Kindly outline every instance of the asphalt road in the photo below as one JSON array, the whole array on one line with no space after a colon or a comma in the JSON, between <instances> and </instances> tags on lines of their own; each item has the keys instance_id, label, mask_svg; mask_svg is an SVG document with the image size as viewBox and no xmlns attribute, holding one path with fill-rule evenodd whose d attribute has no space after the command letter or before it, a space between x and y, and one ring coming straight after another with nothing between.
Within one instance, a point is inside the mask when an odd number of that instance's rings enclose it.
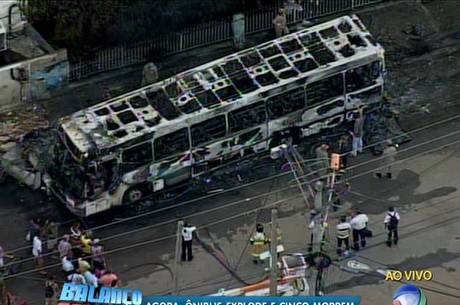
<instances>
[{"instance_id":1,"label":"asphalt road","mask_svg":"<svg viewBox=\"0 0 460 305\"><path fill-rule=\"evenodd\" d=\"M368 214L375 225L376 235L368 249L359 253L363 262L376 266L394 265L403 268L428 268L434 271L435 279L445 284L452 284L460 280L458 272L460 252L457 199L459 184L457 179L460 133L460 118L412 134L414 140L402 146L398 155L398 160L406 160L395 166L395 178L391 181L372 179L372 172L378 163L368 152L353 160L350 180L353 192L347 199L350 204ZM292 177L286 176L238 190L214 196L159 213L155 213L94 231L95 236L102 238L118 236L104 241L105 250L116 251L108 255L112 269L121 273L124 283L131 287L139 287L146 293L172 293L171 272L175 241L171 236L175 233L175 222L170 220L183 217L202 228L198 231L206 245L215 250L220 261L226 261L246 283L262 279L266 274L262 267L252 265L249 258L247 242L257 220L265 223L269 221L270 204L276 203L280 211L280 222L284 235L285 246L289 251L304 250L307 237L306 207L295 187L282 191L278 191L287 187ZM23 246L27 219L32 216L54 214L59 221L64 222L74 218L54 201L45 199L42 194L25 189L10 181L0 187L0 217L1 225L0 240L4 248L8 250ZM216 257L212 256L200 244L195 244L195 261L180 266L180 285L182 294L210 294L224 287L236 287L244 285L227 271ZM396 284L386 283L374 275L351 275L332 268L327 280L329 293L356 293L370 298L375 294L388 298ZM403 214L401 245L396 249L387 249L383 243L382 216L389 205L395 205ZM43 294L42 286L43 278L34 273L7 280L8 288L29 300L40 300ZM97 226L128 215L110 213L90 222L89 226ZM428 296L445 304L458 304L458 300L451 297L441 297L435 292L428 292ZM442 284L428 283L433 287L460 296L460 291L444 287ZM131 246L137 243L144 245L122 250L118 248ZM23 271L31 268L30 262L23 265ZM58 263L57 259L49 259L48 264ZM259 196L267 192L273 192L270 196ZM50 272L59 272L57 267Z\"/></svg>"}]
</instances>

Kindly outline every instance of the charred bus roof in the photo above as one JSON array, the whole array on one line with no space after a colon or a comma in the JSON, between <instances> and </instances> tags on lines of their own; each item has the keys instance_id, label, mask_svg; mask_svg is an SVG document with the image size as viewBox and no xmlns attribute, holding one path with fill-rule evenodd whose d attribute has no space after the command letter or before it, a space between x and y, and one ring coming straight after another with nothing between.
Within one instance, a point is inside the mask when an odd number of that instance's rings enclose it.
<instances>
[{"instance_id":1,"label":"charred bus roof","mask_svg":"<svg viewBox=\"0 0 460 305\"><path fill-rule=\"evenodd\" d=\"M345 16L288 35L225 57L176 75L164 80L80 111L61 119L62 127L75 146L84 153L92 149L101 150L129 143L138 138L151 137L156 131L186 122L188 118L210 112L217 108L260 95L271 89L288 83L298 78L319 73L332 67L342 66L359 58L373 54L383 55L383 48L375 42L358 17Z\"/></svg>"}]
</instances>

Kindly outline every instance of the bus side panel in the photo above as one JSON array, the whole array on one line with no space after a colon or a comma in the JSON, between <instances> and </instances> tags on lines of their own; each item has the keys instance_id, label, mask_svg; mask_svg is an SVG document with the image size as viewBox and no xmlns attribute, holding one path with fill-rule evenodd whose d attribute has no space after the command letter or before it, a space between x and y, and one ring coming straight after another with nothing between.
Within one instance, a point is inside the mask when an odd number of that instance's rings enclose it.
<instances>
[{"instance_id":1,"label":"bus side panel","mask_svg":"<svg viewBox=\"0 0 460 305\"><path fill-rule=\"evenodd\" d=\"M343 112L344 112L345 108L345 102L343 96L324 103L316 107L307 110L302 113L302 117L301 119L302 125L307 125L315 121L321 120Z\"/></svg>"},{"instance_id":2,"label":"bus side panel","mask_svg":"<svg viewBox=\"0 0 460 305\"><path fill-rule=\"evenodd\" d=\"M223 165L227 162L246 156L250 154L262 151L267 148L267 126L263 124L261 125L247 129L243 131L219 141L198 147L193 149L193 159L194 175L198 175L215 167Z\"/></svg>"},{"instance_id":3,"label":"bus side panel","mask_svg":"<svg viewBox=\"0 0 460 305\"><path fill-rule=\"evenodd\" d=\"M149 180L156 186L155 191L158 191L167 186L171 186L186 180L190 178L191 174L191 155L189 151L180 154L160 161L152 164L149 169Z\"/></svg>"}]
</instances>

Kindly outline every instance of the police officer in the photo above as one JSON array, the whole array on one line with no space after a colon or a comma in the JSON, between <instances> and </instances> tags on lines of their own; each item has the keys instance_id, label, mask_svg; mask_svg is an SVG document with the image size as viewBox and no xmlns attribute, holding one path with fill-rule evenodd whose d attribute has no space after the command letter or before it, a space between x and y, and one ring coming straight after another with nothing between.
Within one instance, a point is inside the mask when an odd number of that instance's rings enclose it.
<instances>
[{"instance_id":1,"label":"police officer","mask_svg":"<svg viewBox=\"0 0 460 305\"><path fill-rule=\"evenodd\" d=\"M337 230L337 253L339 256L343 254L347 256L350 247L350 243L349 241L351 230L351 226L349 222L347 222L346 216L341 216L340 221L336 228ZM343 252L342 247L343 243L345 246L345 252Z\"/></svg>"},{"instance_id":2,"label":"police officer","mask_svg":"<svg viewBox=\"0 0 460 305\"><path fill-rule=\"evenodd\" d=\"M251 255L253 257L253 261L256 265L260 260L260 254L265 251L265 246L270 242L264 232L264 228L262 224L260 224L260 223L256 225L256 231L254 235L250 238L250 242L253 247Z\"/></svg>"},{"instance_id":3,"label":"police officer","mask_svg":"<svg viewBox=\"0 0 460 305\"><path fill-rule=\"evenodd\" d=\"M351 219L350 224L352 229L353 241L353 249L357 251L360 249L360 244L363 249L366 245L366 241L365 230L367 226L367 224L369 220L367 216L359 211L358 211L355 216Z\"/></svg>"},{"instance_id":4,"label":"police officer","mask_svg":"<svg viewBox=\"0 0 460 305\"><path fill-rule=\"evenodd\" d=\"M186 260L190 261L193 259L192 248L193 234L196 229L196 227L191 225L187 223L185 223L183 228L182 231L182 253L181 257L182 261Z\"/></svg>"},{"instance_id":5,"label":"police officer","mask_svg":"<svg viewBox=\"0 0 460 305\"><path fill-rule=\"evenodd\" d=\"M384 220L385 229L386 229L388 235L387 242L387 246L391 248L392 244L397 245L399 237L398 234L398 224L399 226L400 217L399 213L394 210L394 207L389 207L389 208Z\"/></svg>"}]
</instances>

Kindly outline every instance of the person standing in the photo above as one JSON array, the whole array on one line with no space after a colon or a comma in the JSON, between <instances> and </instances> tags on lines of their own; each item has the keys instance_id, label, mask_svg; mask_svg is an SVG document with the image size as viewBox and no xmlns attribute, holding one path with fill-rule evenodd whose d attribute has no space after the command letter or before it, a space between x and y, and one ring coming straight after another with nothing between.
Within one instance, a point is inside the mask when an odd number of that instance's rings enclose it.
<instances>
[{"instance_id":1,"label":"person standing","mask_svg":"<svg viewBox=\"0 0 460 305\"><path fill-rule=\"evenodd\" d=\"M345 170L347 168L348 164L348 153L349 139L349 135L345 134L341 136L338 142L338 153L340 154L341 158L341 165L340 163L341 170Z\"/></svg>"},{"instance_id":2,"label":"person standing","mask_svg":"<svg viewBox=\"0 0 460 305\"><path fill-rule=\"evenodd\" d=\"M45 305L51 305L56 303L56 297L58 293L59 289L59 287L55 280L55 276L49 276L47 280L45 282Z\"/></svg>"},{"instance_id":3,"label":"person standing","mask_svg":"<svg viewBox=\"0 0 460 305\"><path fill-rule=\"evenodd\" d=\"M269 242L268 238L267 237L264 232L264 228L262 224L258 223L260 224L256 224L256 231L254 235L250 238L250 242L253 247L251 255L253 257L253 261L256 265L260 260L260 255L265 251L265 247Z\"/></svg>"},{"instance_id":4,"label":"person standing","mask_svg":"<svg viewBox=\"0 0 460 305\"><path fill-rule=\"evenodd\" d=\"M86 285L98 287L98 279L95 274L94 274L88 270L87 270L82 274L85 280L86 284Z\"/></svg>"},{"instance_id":5,"label":"person standing","mask_svg":"<svg viewBox=\"0 0 460 305\"><path fill-rule=\"evenodd\" d=\"M70 229L71 237L74 242L78 243L80 240L82 233L80 229L80 225L81 226L79 222L75 222Z\"/></svg>"},{"instance_id":6,"label":"person standing","mask_svg":"<svg viewBox=\"0 0 460 305\"><path fill-rule=\"evenodd\" d=\"M382 166L387 178L392 180L392 165L395 161L396 159L397 149L395 145L394 146L391 140L388 140L384 143L386 144L382 154ZM377 179L378 177L380 180L383 176L382 172L379 170L376 174Z\"/></svg>"},{"instance_id":7,"label":"person standing","mask_svg":"<svg viewBox=\"0 0 460 305\"><path fill-rule=\"evenodd\" d=\"M141 86L143 87L148 85L153 84L158 81L158 69L156 65L152 62L148 62L144 67L143 70Z\"/></svg>"},{"instance_id":8,"label":"person standing","mask_svg":"<svg viewBox=\"0 0 460 305\"><path fill-rule=\"evenodd\" d=\"M86 231L85 233L81 235L80 240L80 241L84 255L87 256L91 255L92 239L92 234L90 231Z\"/></svg>"},{"instance_id":9,"label":"person standing","mask_svg":"<svg viewBox=\"0 0 460 305\"><path fill-rule=\"evenodd\" d=\"M319 166L318 173L320 177L324 177L327 175L330 164L329 161L329 154L328 149L329 151L329 145L325 144L322 144L316 148L315 151L316 158L318 161Z\"/></svg>"},{"instance_id":10,"label":"person standing","mask_svg":"<svg viewBox=\"0 0 460 305\"><path fill-rule=\"evenodd\" d=\"M399 213L395 211L394 207L389 207L389 208L384 220L385 229L386 229L388 235L387 242L387 246L391 248L392 244L397 245L399 237L398 232L398 227L400 219L400 217Z\"/></svg>"},{"instance_id":11,"label":"person standing","mask_svg":"<svg viewBox=\"0 0 460 305\"><path fill-rule=\"evenodd\" d=\"M48 235L47 246L48 250L52 250L56 248L58 237L58 226L56 222L52 219L48 221L47 221L46 225L47 229L47 237Z\"/></svg>"},{"instance_id":12,"label":"person standing","mask_svg":"<svg viewBox=\"0 0 460 305\"><path fill-rule=\"evenodd\" d=\"M89 262L82 258L78 258L77 262L78 266L78 271L82 274L87 271L91 269L91 264L90 266Z\"/></svg>"},{"instance_id":13,"label":"person standing","mask_svg":"<svg viewBox=\"0 0 460 305\"><path fill-rule=\"evenodd\" d=\"M4 267L4 260L5 254L4 250L0 244L0 269Z\"/></svg>"},{"instance_id":14,"label":"person standing","mask_svg":"<svg viewBox=\"0 0 460 305\"><path fill-rule=\"evenodd\" d=\"M363 143L364 123L365 119L363 106L362 105L358 108L358 112L355 119L353 129L354 130L349 133L352 135L352 155L356 157L359 152L360 154L363 150Z\"/></svg>"},{"instance_id":15,"label":"person standing","mask_svg":"<svg viewBox=\"0 0 460 305\"><path fill-rule=\"evenodd\" d=\"M91 255L94 269L95 268L101 269L105 266L104 262L103 253L103 248L101 244L99 239L94 239L92 244L91 251Z\"/></svg>"},{"instance_id":16,"label":"person standing","mask_svg":"<svg viewBox=\"0 0 460 305\"><path fill-rule=\"evenodd\" d=\"M367 215L362 213L359 210L351 220L350 223L352 229L353 241L353 249L357 251L359 251L360 247L360 244L363 249L366 245L366 241L365 230L367 226L369 220Z\"/></svg>"},{"instance_id":17,"label":"person standing","mask_svg":"<svg viewBox=\"0 0 460 305\"><path fill-rule=\"evenodd\" d=\"M76 272L71 274L67 277L67 280L73 284L78 285L83 284L81 285L86 285L86 283L85 279L80 273Z\"/></svg>"},{"instance_id":18,"label":"person standing","mask_svg":"<svg viewBox=\"0 0 460 305\"><path fill-rule=\"evenodd\" d=\"M67 276L71 274L72 274L75 269L75 268L72 262L67 259L67 256L64 256L61 260L62 265L62 269L65 275Z\"/></svg>"},{"instance_id":19,"label":"person standing","mask_svg":"<svg viewBox=\"0 0 460 305\"><path fill-rule=\"evenodd\" d=\"M59 242L58 247L58 251L61 259L66 256L68 256L71 252L72 247L69 241L70 239L69 235L64 235L62 239Z\"/></svg>"},{"instance_id":20,"label":"person standing","mask_svg":"<svg viewBox=\"0 0 460 305\"><path fill-rule=\"evenodd\" d=\"M39 236L37 235L36 235L33 240L33 243L32 252L35 262L36 268L40 268L39 269L43 267L42 247L42 242ZM40 272L43 273L43 272L44 271Z\"/></svg>"},{"instance_id":21,"label":"person standing","mask_svg":"<svg viewBox=\"0 0 460 305\"><path fill-rule=\"evenodd\" d=\"M107 271L106 273L99 278L99 283L101 286L108 287L121 287L121 285L119 277L117 274L111 271Z\"/></svg>"},{"instance_id":22,"label":"person standing","mask_svg":"<svg viewBox=\"0 0 460 305\"><path fill-rule=\"evenodd\" d=\"M290 140L289 142L294 146L296 146L300 144L302 135L302 130L299 126L295 125L294 121L289 121L288 126L288 133Z\"/></svg>"},{"instance_id":23,"label":"person standing","mask_svg":"<svg viewBox=\"0 0 460 305\"><path fill-rule=\"evenodd\" d=\"M337 230L337 253L339 256L344 255L348 255L349 247L350 249L350 244L349 240L351 231L351 226L349 222L347 222L346 216L341 216L340 221L336 228ZM341 245L345 245L345 250L344 252Z\"/></svg>"},{"instance_id":24,"label":"person standing","mask_svg":"<svg viewBox=\"0 0 460 305\"><path fill-rule=\"evenodd\" d=\"M273 22L275 29L276 37L280 37L289 33L289 31L287 27L287 23L286 16L284 12L284 9L280 8L278 11L277 15L274 19Z\"/></svg>"},{"instance_id":25,"label":"person standing","mask_svg":"<svg viewBox=\"0 0 460 305\"><path fill-rule=\"evenodd\" d=\"M191 225L187 223L185 223L183 228L182 231L182 252L181 257L182 261L186 260L191 261L193 258L192 248L193 236L194 232L196 229L196 227Z\"/></svg>"},{"instance_id":26,"label":"person standing","mask_svg":"<svg viewBox=\"0 0 460 305\"><path fill-rule=\"evenodd\" d=\"M322 209L324 200L325 194L324 186L325 182L324 178L322 178L315 182L314 187L314 191L313 195L314 195L313 201L314 205L314 209L317 213L318 212Z\"/></svg>"},{"instance_id":27,"label":"person standing","mask_svg":"<svg viewBox=\"0 0 460 305\"><path fill-rule=\"evenodd\" d=\"M33 243L34 237L39 235L40 234L40 230L39 219L35 218L31 218L29 222L29 230L27 236L28 242L29 240L32 244Z\"/></svg>"}]
</instances>

